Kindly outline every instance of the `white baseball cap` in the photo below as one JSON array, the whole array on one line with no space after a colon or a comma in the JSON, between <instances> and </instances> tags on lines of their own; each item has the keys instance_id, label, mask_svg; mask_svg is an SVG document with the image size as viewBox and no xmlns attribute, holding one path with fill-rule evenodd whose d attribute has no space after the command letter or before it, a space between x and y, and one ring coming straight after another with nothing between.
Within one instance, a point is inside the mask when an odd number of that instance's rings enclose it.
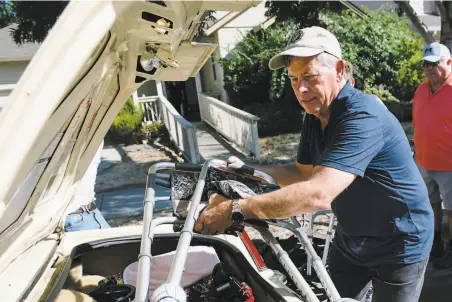
<instances>
[{"instance_id":1,"label":"white baseball cap","mask_svg":"<svg viewBox=\"0 0 452 302\"><path fill-rule=\"evenodd\" d=\"M434 43L427 44L424 46L423 53L423 57L420 61L426 61L435 62L439 61L442 57L446 58L450 58L450 52L448 48L444 45L437 42L432 42Z\"/></svg>"},{"instance_id":2,"label":"white baseball cap","mask_svg":"<svg viewBox=\"0 0 452 302\"><path fill-rule=\"evenodd\" d=\"M304 28L296 31L290 40L285 50L271 58L269 62L269 69L274 70L281 68L286 67L286 56L307 57L314 56L324 52L328 53L342 60L341 46L335 36L327 30L320 27L314 26L312 27Z\"/></svg>"}]
</instances>

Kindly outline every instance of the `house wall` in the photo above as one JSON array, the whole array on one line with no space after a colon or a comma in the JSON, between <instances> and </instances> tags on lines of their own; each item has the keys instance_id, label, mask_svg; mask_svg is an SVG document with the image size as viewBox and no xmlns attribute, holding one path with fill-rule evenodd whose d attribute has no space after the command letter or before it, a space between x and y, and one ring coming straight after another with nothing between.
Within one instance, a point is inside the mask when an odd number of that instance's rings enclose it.
<instances>
[{"instance_id":1,"label":"house wall","mask_svg":"<svg viewBox=\"0 0 452 302\"><path fill-rule=\"evenodd\" d=\"M410 0L409 2L410 4L416 12L416 13L420 15L427 14L439 16L439 12L434 1L414 0Z\"/></svg>"},{"instance_id":2,"label":"house wall","mask_svg":"<svg viewBox=\"0 0 452 302\"><path fill-rule=\"evenodd\" d=\"M220 53L219 49L217 48L210 58L206 62L200 71L200 79L201 83L202 91L222 101L227 102L227 98L225 96L223 76L223 69L219 61ZM214 32L211 36L207 37L201 37L201 42L209 43L213 43L219 45L218 38L218 32Z\"/></svg>"},{"instance_id":3,"label":"house wall","mask_svg":"<svg viewBox=\"0 0 452 302\"><path fill-rule=\"evenodd\" d=\"M0 85L5 84L16 84L19 80L22 74L27 66L29 62L29 61L15 61L11 62L0 62Z\"/></svg>"},{"instance_id":4,"label":"house wall","mask_svg":"<svg viewBox=\"0 0 452 302\"><path fill-rule=\"evenodd\" d=\"M156 83L154 80L150 80L146 82L141 86L137 89L137 93L138 97L143 97L143 95L147 97L150 96L155 96L159 93L157 93L157 88Z\"/></svg>"},{"instance_id":5,"label":"house wall","mask_svg":"<svg viewBox=\"0 0 452 302\"><path fill-rule=\"evenodd\" d=\"M224 72L220 60L227 57L230 52L243 38L248 32L268 19L265 15L267 9L265 6L265 0L258 5L258 6L251 8L218 30L208 37L201 37L200 42L213 43L218 45L217 49L200 71L201 85L204 92L224 102L228 103L229 101L228 95L224 89Z\"/></svg>"},{"instance_id":6,"label":"house wall","mask_svg":"<svg viewBox=\"0 0 452 302\"><path fill-rule=\"evenodd\" d=\"M5 104L8 97L12 91L12 85L16 85L29 62L30 61L13 61L9 62L0 62L0 111Z\"/></svg>"},{"instance_id":7,"label":"house wall","mask_svg":"<svg viewBox=\"0 0 452 302\"><path fill-rule=\"evenodd\" d=\"M248 32L268 19L265 15L267 9L265 6L265 1L263 1L257 6L249 9L245 12L236 18L217 31L218 35L218 39L220 54L220 58L225 58L229 53L243 38Z\"/></svg>"}]
</instances>

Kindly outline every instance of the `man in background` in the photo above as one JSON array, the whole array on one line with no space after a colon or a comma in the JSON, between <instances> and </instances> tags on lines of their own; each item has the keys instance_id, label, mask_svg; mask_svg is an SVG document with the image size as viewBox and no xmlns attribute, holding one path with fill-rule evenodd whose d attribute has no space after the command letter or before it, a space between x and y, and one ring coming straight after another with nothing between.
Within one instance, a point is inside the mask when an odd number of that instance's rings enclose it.
<instances>
[{"instance_id":1,"label":"man in background","mask_svg":"<svg viewBox=\"0 0 452 302\"><path fill-rule=\"evenodd\" d=\"M434 243L430 257L437 268L452 268L452 240L445 246L441 235L442 223L442 203L447 211L449 232L452 235L452 82L451 69L452 63L449 49L444 45L435 42L424 46L421 63L427 80L419 85L414 95L413 108L413 116L412 120L414 131L415 159L426 184L433 209L435 218L435 228Z\"/></svg>"}]
</instances>

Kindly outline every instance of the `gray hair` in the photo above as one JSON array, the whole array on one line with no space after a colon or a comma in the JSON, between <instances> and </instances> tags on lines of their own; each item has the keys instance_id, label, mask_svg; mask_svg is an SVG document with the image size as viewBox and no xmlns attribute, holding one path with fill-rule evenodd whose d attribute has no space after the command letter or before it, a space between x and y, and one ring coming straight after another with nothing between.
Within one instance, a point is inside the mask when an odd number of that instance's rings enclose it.
<instances>
[{"instance_id":1,"label":"gray hair","mask_svg":"<svg viewBox=\"0 0 452 302\"><path fill-rule=\"evenodd\" d=\"M323 66L329 68L335 68L339 59L333 55L330 54L326 52L323 52L315 56L318 62ZM288 67L293 56L286 56L285 61L286 67Z\"/></svg>"},{"instance_id":2,"label":"gray hair","mask_svg":"<svg viewBox=\"0 0 452 302\"><path fill-rule=\"evenodd\" d=\"M329 68L335 68L339 59L336 57L328 53L324 52L323 52L316 56L317 61L323 66Z\"/></svg>"},{"instance_id":3,"label":"gray hair","mask_svg":"<svg viewBox=\"0 0 452 302\"><path fill-rule=\"evenodd\" d=\"M348 80L352 80L353 78L353 74L354 70L353 69L353 65L348 61L344 61L345 63L345 68L344 75L347 81Z\"/></svg>"}]
</instances>

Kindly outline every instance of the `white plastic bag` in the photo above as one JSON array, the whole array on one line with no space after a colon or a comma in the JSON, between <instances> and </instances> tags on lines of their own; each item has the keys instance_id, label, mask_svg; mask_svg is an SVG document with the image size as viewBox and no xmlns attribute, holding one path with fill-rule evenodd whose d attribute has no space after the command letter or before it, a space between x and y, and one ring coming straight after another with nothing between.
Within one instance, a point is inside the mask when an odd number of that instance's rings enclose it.
<instances>
[{"instance_id":1,"label":"white plastic bag","mask_svg":"<svg viewBox=\"0 0 452 302\"><path fill-rule=\"evenodd\" d=\"M215 267L220 261L214 248L206 246L190 246L187 257L185 268L180 285L184 288L189 286L210 275ZM151 297L155 289L166 281L176 252L174 251L168 253L155 256L152 257L151 264L151 274L149 290L149 297ZM136 286L138 269L138 262L134 262L125 268L123 275L123 279L125 284Z\"/></svg>"}]
</instances>

